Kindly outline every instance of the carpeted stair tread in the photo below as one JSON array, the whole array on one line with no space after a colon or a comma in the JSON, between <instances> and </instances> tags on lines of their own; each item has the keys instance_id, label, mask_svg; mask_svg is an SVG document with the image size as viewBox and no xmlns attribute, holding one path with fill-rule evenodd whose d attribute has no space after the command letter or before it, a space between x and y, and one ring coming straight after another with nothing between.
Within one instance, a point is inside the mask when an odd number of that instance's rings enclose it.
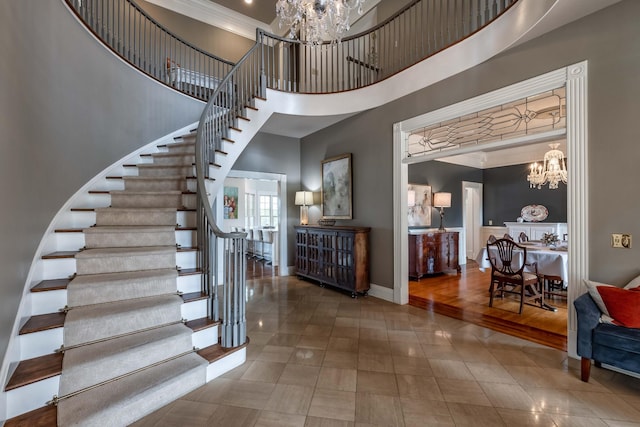
<instances>
[{"instance_id":1,"label":"carpeted stair tread","mask_svg":"<svg viewBox=\"0 0 640 427\"><path fill-rule=\"evenodd\" d=\"M188 186L184 176L165 176L161 177L149 176L128 176L124 178L125 186L125 190L138 191L151 191L174 190L178 190L183 191L188 189Z\"/></svg>"},{"instance_id":2,"label":"carpeted stair tread","mask_svg":"<svg viewBox=\"0 0 640 427\"><path fill-rule=\"evenodd\" d=\"M105 226L114 225L118 226L127 225L175 225L177 209L175 207L169 208L136 208L132 207L124 208L109 207L105 208L95 208L97 226Z\"/></svg>"},{"instance_id":3,"label":"carpeted stair tread","mask_svg":"<svg viewBox=\"0 0 640 427\"><path fill-rule=\"evenodd\" d=\"M126 208L130 207L137 208L169 208L173 207L178 208L183 206L182 195L182 191L175 190L167 191L140 191L120 190L110 191L111 201L111 207L118 208Z\"/></svg>"},{"instance_id":4,"label":"carpeted stair tread","mask_svg":"<svg viewBox=\"0 0 640 427\"><path fill-rule=\"evenodd\" d=\"M146 247L103 248L87 249L80 252L75 256L76 262L76 271L78 275L107 273L159 269L168 269L176 267L176 255L177 251L175 246L150 246Z\"/></svg>"},{"instance_id":5,"label":"carpeted stair tread","mask_svg":"<svg viewBox=\"0 0 640 427\"><path fill-rule=\"evenodd\" d=\"M121 376L185 353L192 349L192 330L182 324L174 324L137 333L85 346L67 350L64 355L62 377L61 375L59 394L63 396L104 382L112 378Z\"/></svg>"},{"instance_id":6,"label":"carpeted stair tread","mask_svg":"<svg viewBox=\"0 0 640 427\"><path fill-rule=\"evenodd\" d=\"M58 425L65 426L77 425L88 426L122 426L130 424L135 421L186 394L198 387L205 384L207 362L195 353L191 353L186 355L113 382L105 384L59 402L58 407Z\"/></svg>"},{"instance_id":7,"label":"carpeted stair tread","mask_svg":"<svg viewBox=\"0 0 640 427\"><path fill-rule=\"evenodd\" d=\"M175 226L168 225L156 226L151 225L125 226L110 225L108 226L96 226L89 228L83 230L85 239L85 247L89 248L126 247L172 246L176 245Z\"/></svg>"},{"instance_id":8,"label":"carpeted stair tread","mask_svg":"<svg viewBox=\"0 0 640 427\"><path fill-rule=\"evenodd\" d=\"M181 321L181 306L183 302L182 298L176 295L162 295L150 297L84 306L74 308L67 313L64 325L64 347L74 346L108 338L112 338L126 334Z\"/></svg>"},{"instance_id":9,"label":"carpeted stair tread","mask_svg":"<svg viewBox=\"0 0 640 427\"><path fill-rule=\"evenodd\" d=\"M85 275L76 275L67 287L67 306L73 307L117 301L135 298L140 298L171 293L177 290L176 282L178 275L177 269L158 269L156 270L146 270Z\"/></svg>"}]
</instances>

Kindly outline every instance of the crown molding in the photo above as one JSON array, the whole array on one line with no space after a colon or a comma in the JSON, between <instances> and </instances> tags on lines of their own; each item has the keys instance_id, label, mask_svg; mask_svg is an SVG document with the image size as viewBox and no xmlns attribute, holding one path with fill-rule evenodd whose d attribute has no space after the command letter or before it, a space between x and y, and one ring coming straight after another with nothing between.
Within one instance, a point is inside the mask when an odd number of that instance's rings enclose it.
<instances>
[{"instance_id":1,"label":"crown molding","mask_svg":"<svg viewBox=\"0 0 640 427\"><path fill-rule=\"evenodd\" d=\"M183 15L252 40L255 40L256 34L256 28L260 28L268 32L272 32L271 27L267 24L244 15L208 0L147 0L148 2Z\"/></svg>"}]
</instances>

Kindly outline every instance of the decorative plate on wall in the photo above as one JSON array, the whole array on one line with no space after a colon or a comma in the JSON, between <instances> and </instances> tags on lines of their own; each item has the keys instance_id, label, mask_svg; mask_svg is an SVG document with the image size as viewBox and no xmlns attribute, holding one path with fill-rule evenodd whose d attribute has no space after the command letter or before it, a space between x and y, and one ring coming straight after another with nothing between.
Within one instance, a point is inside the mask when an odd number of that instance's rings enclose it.
<instances>
[{"instance_id":1,"label":"decorative plate on wall","mask_svg":"<svg viewBox=\"0 0 640 427\"><path fill-rule=\"evenodd\" d=\"M522 208L521 212L521 216L524 221L531 222L536 222L543 221L547 218L548 214L548 210L545 206L541 205L529 205Z\"/></svg>"}]
</instances>

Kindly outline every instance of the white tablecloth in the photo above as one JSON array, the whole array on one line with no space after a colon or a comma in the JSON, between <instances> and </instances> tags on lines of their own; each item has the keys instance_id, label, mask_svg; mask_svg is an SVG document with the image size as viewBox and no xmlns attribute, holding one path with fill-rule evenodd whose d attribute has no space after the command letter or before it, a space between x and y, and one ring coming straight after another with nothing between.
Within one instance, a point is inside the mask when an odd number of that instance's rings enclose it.
<instances>
[{"instance_id":1,"label":"white tablecloth","mask_svg":"<svg viewBox=\"0 0 640 427\"><path fill-rule=\"evenodd\" d=\"M527 247L527 263L537 262L537 270L539 274L551 275L561 277L564 282L568 284L568 254L566 250L554 250L544 247L534 247ZM476 259L482 271L492 267L488 259L486 246L479 251ZM519 265L521 262L522 251L516 251L519 257L514 256L514 265ZM530 271L528 268L526 271Z\"/></svg>"}]
</instances>

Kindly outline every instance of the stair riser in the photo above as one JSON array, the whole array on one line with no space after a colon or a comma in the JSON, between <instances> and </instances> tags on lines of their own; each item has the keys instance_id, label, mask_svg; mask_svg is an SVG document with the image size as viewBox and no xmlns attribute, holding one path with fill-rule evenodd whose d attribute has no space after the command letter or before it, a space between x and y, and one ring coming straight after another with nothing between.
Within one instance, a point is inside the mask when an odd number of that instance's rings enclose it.
<instances>
[{"instance_id":1,"label":"stair riser","mask_svg":"<svg viewBox=\"0 0 640 427\"><path fill-rule=\"evenodd\" d=\"M180 230L175 233L176 243L177 244L183 247L197 247L197 232L189 230Z\"/></svg>"},{"instance_id":2,"label":"stair riser","mask_svg":"<svg viewBox=\"0 0 640 427\"><path fill-rule=\"evenodd\" d=\"M195 152L195 142L191 142L192 143L184 144L169 144L167 147L167 152L172 154L177 153L181 153L194 154ZM194 140L195 141L195 137Z\"/></svg>"},{"instance_id":3,"label":"stair riser","mask_svg":"<svg viewBox=\"0 0 640 427\"><path fill-rule=\"evenodd\" d=\"M211 364L207 368L207 377L206 381L208 382L218 377L243 364L246 362L246 347L232 353L225 357Z\"/></svg>"},{"instance_id":4,"label":"stair riser","mask_svg":"<svg viewBox=\"0 0 640 427\"><path fill-rule=\"evenodd\" d=\"M194 251L190 251L188 252L178 252L176 255L176 266L183 269L196 265L197 257L197 253Z\"/></svg>"},{"instance_id":5,"label":"stair riser","mask_svg":"<svg viewBox=\"0 0 640 427\"><path fill-rule=\"evenodd\" d=\"M85 244L87 248L131 247L174 245L176 244L176 234L173 230L166 232L142 232L124 233L120 232L114 233L91 233L85 234Z\"/></svg>"},{"instance_id":6,"label":"stair riser","mask_svg":"<svg viewBox=\"0 0 640 427\"><path fill-rule=\"evenodd\" d=\"M192 151L191 153L171 153L171 155L167 155L163 154L153 156L153 163L156 165L185 165L189 166L195 163L195 155Z\"/></svg>"},{"instance_id":7,"label":"stair riser","mask_svg":"<svg viewBox=\"0 0 640 427\"><path fill-rule=\"evenodd\" d=\"M93 274L123 272L132 271L171 268L175 268L176 264L176 258L175 254L143 254L136 256L115 256L83 259L76 259L77 274Z\"/></svg>"},{"instance_id":8,"label":"stair riser","mask_svg":"<svg viewBox=\"0 0 640 427\"><path fill-rule=\"evenodd\" d=\"M111 206L115 208L179 208L183 207L182 194L179 193L175 194L158 194L148 195L137 193L126 194L128 193L117 193L111 195Z\"/></svg>"},{"instance_id":9,"label":"stair riser","mask_svg":"<svg viewBox=\"0 0 640 427\"><path fill-rule=\"evenodd\" d=\"M192 320L204 317L206 317L207 313L207 299L193 301L187 304L183 304L181 307L182 318L189 320Z\"/></svg>"},{"instance_id":10,"label":"stair riser","mask_svg":"<svg viewBox=\"0 0 640 427\"><path fill-rule=\"evenodd\" d=\"M126 224L135 226L140 225L176 225L176 213L169 211L158 211L154 212L142 211L136 211L134 208L125 212L113 212L109 210L97 211L96 214L96 224L99 226L108 226L113 225L117 226Z\"/></svg>"}]
</instances>

